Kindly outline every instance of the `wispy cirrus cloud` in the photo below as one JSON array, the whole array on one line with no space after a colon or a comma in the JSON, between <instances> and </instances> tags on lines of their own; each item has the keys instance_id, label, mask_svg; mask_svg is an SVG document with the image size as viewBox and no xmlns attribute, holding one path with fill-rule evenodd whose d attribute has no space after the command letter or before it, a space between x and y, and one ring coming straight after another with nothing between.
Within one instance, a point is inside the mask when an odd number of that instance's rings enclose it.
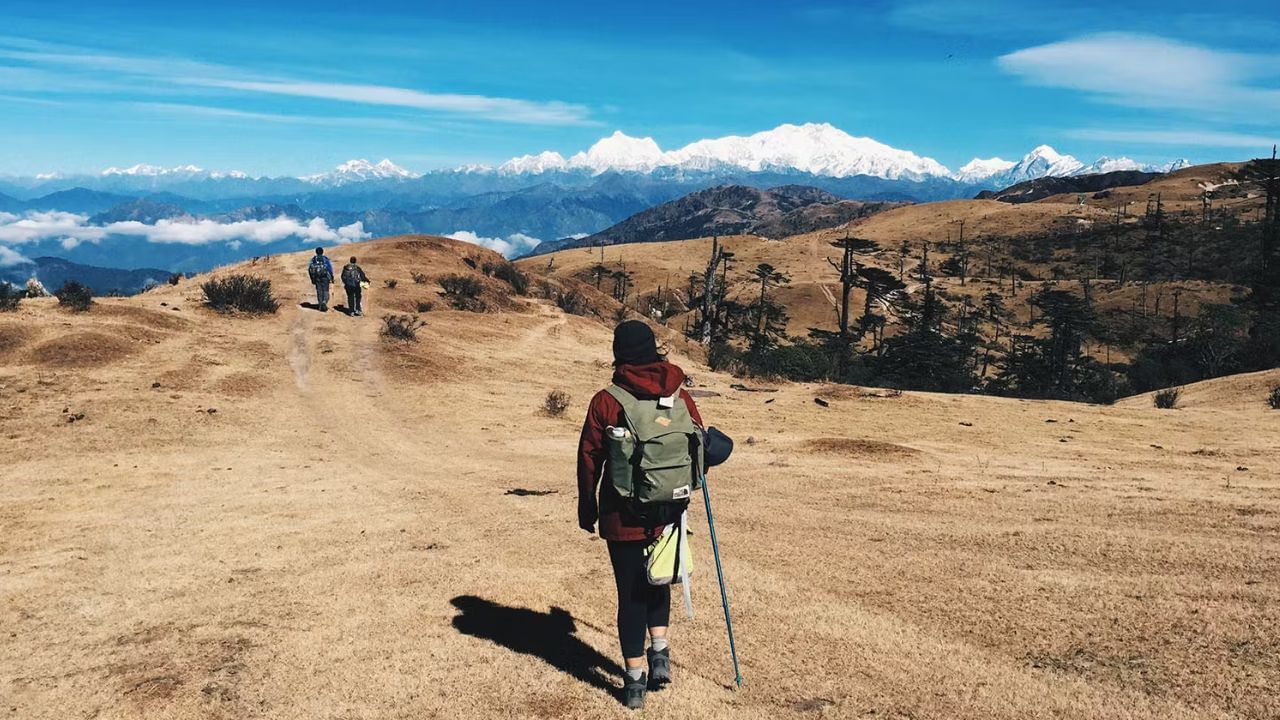
<instances>
[{"instance_id":1,"label":"wispy cirrus cloud","mask_svg":"<svg viewBox=\"0 0 1280 720\"><path fill-rule=\"evenodd\" d=\"M184 78L177 82L202 86L270 94L323 99L362 104L392 106L441 112L532 124L571 125L590 123L588 109L582 105L559 102L539 102L508 98L477 95L426 92L390 86L296 81L255 81L203 78Z\"/></svg>"},{"instance_id":2,"label":"wispy cirrus cloud","mask_svg":"<svg viewBox=\"0 0 1280 720\"><path fill-rule=\"evenodd\" d=\"M149 112L216 119L260 121L264 122L321 126L371 128L419 132L429 128L425 123L396 118L324 116L302 115L248 111L215 106L160 102L128 102L130 107Z\"/></svg>"},{"instance_id":3,"label":"wispy cirrus cloud","mask_svg":"<svg viewBox=\"0 0 1280 720\"><path fill-rule=\"evenodd\" d=\"M0 65L0 89L30 89L35 80L47 92L75 92L121 86L131 79L157 81L172 89L203 89L212 91L297 97L371 106L388 106L469 118L530 125L595 125L589 106L555 100L535 100L475 94L437 93L420 89L374 84L341 83L273 76L245 68L181 58L121 55L0 36L0 59L23 64L17 67ZM72 73L65 76L54 75L54 68Z\"/></svg>"},{"instance_id":4,"label":"wispy cirrus cloud","mask_svg":"<svg viewBox=\"0 0 1280 720\"><path fill-rule=\"evenodd\" d=\"M1275 81L1280 72L1280 55L1249 54L1218 50L1156 36L1119 33L1103 33L1031 47L998 57L997 67L1032 84L1080 91L1109 104L1141 108L1186 111L1206 117L1227 118L1264 125L1273 124L1275 113L1280 110L1280 90Z\"/></svg>"},{"instance_id":5,"label":"wispy cirrus cloud","mask_svg":"<svg viewBox=\"0 0 1280 720\"><path fill-rule=\"evenodd\" d=\"M1167 130L1163 129L1127 129L1077 128L1064 131L1066 136L1074 139L1107 142L1116 142L1137 145L1168 145L1188 147L1221 148L1244 148L1265 149L1280 140L1280 133L1270 136L1258 134L1200 129Z\"/></svg>"}]
</instances>

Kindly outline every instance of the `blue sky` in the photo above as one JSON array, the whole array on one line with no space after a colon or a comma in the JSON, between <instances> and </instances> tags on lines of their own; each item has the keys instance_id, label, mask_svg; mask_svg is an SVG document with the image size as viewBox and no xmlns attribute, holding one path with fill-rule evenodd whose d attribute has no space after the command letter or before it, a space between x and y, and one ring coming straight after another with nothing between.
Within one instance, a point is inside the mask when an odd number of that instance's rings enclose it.
<instances>
[{"instance_id":1,"label":"blue sky","mask_svg":"<svg viewBox=\"0 0 1280 720\"><path fill-rule=\"evenodd\" d=\"M1015 158L1043 142L1088 162L1103 154L1126 154L1147 162L1187 157L1196 162L1256 156L1280 136L1280 5L1273 2L1033 2L1007 0L870 2L743 2L352 2L262 3L36 2L5 0L0 37L0 173L74 172L145 163L282 175L321 171L353 157L390 158L418 172L551 149L569 154L618 129L672 148L700 138L756 132L787 122L822 122L939 160L954 169L975 156Z\"/></svg>"}]
</instances>

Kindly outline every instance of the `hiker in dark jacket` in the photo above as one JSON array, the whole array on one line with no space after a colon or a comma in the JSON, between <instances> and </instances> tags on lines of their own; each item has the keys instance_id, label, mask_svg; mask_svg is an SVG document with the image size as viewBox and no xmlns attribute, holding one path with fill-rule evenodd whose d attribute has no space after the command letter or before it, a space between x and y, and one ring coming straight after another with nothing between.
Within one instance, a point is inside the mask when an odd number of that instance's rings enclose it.
<instances>
[{"instance_id":1,"label":"hiker in dark jacket","mask_svg":"<svg viewBox=\"0 0 1280 720\"><path fill-rule=\"evenodd\" d=\"M352 315L359 316L363 315L362 300L362 283L368 283L369 279L363 270L357 263L357 258L353 256L348 264L342 268L341 277L347 297L348 312Z\"/></svg>"},{"instance_id":2,"label":"hiker in dark jacket","mask_svg":"<svg viewBox=\"0 0 1280 720\"><path fill-rule=\"evenodd\" d=\"M315 251L315 255L310 261L308 267L309 278L315 287L319 310L327 313L330 291L330 287L334 280L334 273L332 263L324 254L323 248L317 247Z\"/></svg>"},{"instance_id":3,"label":"hiker in dark jacket","mask_svg":"<svg viewBox=\"0 0 1280 720\"><path fill-rule=\"evenodd\" d=\"M624 701L631 708L642 707L647 686L644 665L647 656L649 670L648 681L659 687L671 681L671 669L667 635L670 610L670 585L652 586L648 579L645 550L666 528L665 524L654 526L634 516L609 480L607 464L606 428L619 425L624 410L618 400L607 391L600 391L591 400L580 438L577 467L578 487L578 522L583 531L594 532L597 521L600 535L607 543L618 595L618 633L625 664ZM615 328L613 347L615 371L612 382L642 401L678 396L699 428L703 423L692 398L683 388L685 374L679 367L664 360L658 351L654 334L646 323L632 319ZM646 633L651 644L645 652Z\"/></svg>"}]
</instances>

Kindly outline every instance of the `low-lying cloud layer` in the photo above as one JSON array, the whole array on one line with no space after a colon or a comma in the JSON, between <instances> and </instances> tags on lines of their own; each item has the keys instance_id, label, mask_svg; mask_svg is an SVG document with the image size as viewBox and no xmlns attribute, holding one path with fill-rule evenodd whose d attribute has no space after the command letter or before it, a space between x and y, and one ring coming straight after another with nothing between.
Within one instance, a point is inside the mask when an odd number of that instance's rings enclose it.
<instances>
[{"instance_id":1,"label":"low-lying cloud layer","mask_svg":"<svg viewBox=\"0 0 1280 720\"><path fill-rule=\"evenodd\" d=\"M284 216L272 219L223 222L208 219L194 220L160 220L152 224L135 221L125 221L99 225L88 224L88 216L65 212L28 212L22 215L0 212L0 265L4 263L8 253L17 253L4 246L58 239L68 249L84 242L96 242L113 235L143 237L149 242L162 244L203 245L220 242L250 242L266 244L294 237L311 242L340 244L369 238L361 221L335 228L319 217L303 222Z\"/></svg>"},{"instance_id":2,"label":"low-lying cloud layer","mask_svg":"<svg viewBox=\"0 0 1280 720\"><path fill-rule=\"evenodd\" d=\"M23 264L27 264L31 262L30 260L19 253L7 247L0 245L0 268Z\"/></svg>"},{"instance_id":3,"label":"low-lying cloud layer","mask_svg":"<svg viewBox=\"0 0 1280 720\"><path fill-rule=\"evenodd\" d=\"M455 231L444 236L449 238L482 246L495 251L506 257L513 257L525 254L540 244L542 240L520 233L515 233L505 238L483 237L472 231Z\"/></svg>"}]
</instances>

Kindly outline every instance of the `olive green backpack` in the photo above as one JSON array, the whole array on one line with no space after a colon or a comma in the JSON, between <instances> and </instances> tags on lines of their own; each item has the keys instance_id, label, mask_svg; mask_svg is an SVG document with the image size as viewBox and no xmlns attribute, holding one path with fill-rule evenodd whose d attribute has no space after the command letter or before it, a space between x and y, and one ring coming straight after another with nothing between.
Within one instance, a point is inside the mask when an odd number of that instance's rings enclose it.
<instances>
[{"instance_id":1,"label":"olive green backpack","mask_svg":"<svg viewBox=\"0 0 1280 720\"><path fill-rule=\"evenodd\" d=\"M669 397L641 400L616 384L606 389L619 403L623 410L620 426L611 428L606 432L609 451L610 481L622 498L633 502L640 515L650 517L677 514L686 506L692 492L701 488L703 457L702 429L697 426L679 392Z\"/></svg>"}]
</instances>

